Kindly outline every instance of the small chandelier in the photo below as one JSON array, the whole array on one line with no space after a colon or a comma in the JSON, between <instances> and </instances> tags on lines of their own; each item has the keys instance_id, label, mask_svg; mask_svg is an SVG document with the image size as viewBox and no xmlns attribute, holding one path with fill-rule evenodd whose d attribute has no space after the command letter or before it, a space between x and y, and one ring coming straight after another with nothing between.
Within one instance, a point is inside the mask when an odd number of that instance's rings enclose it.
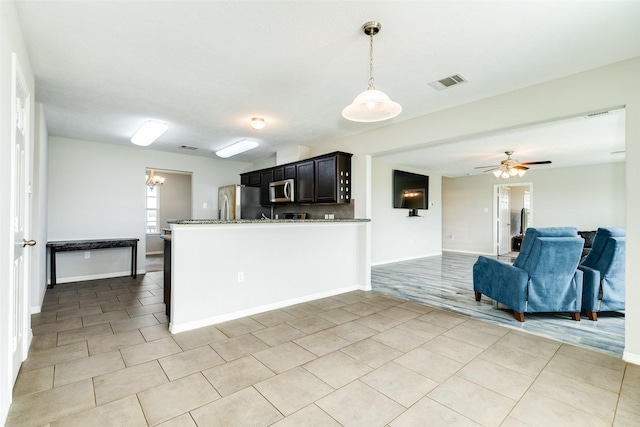
<instances>
[{"instance_id":1,"label":"small chandelier","mask_svg":"<svg viewBox=\"0 0 640 427\"><path fill-rule=\"evenodd\" d=\"M150 189L153 189L154 187L163 185L165 181L165 177L160 176L154 174L154 170L152 168L149 175L145 175L146 185L148 185Z\"/></svg>"},{"instance_id":2,"label":"small chandelier","mask_svg":"<svg viewBox=\"0 0 640 427\"><path fill-rule=\"evenodd\" d=\"M374 85L373 68L373 36L377 34L381 29L381 24L375 21L371 21L366 23L362 26L364 33L370 37L369 74L368 89L358 95L350 105L343 109L342 113L343 117L349 120L359 122L374 122L383 121L395 117L402 111L402 107L398 103L394 102L383 92L375 89Z\"/></svg>"},{"instance_id":3,"label":"small chandelier","mask_svg":"<svg viewBox=\"0 0 640 427\"><path fill-rule=\"evenodd\" d=\"M505 164L503 164L497 169L492 172L496 178L500 178L506 179L517 176L523 177L527 170Z\"/></svg>"}]
</instances>

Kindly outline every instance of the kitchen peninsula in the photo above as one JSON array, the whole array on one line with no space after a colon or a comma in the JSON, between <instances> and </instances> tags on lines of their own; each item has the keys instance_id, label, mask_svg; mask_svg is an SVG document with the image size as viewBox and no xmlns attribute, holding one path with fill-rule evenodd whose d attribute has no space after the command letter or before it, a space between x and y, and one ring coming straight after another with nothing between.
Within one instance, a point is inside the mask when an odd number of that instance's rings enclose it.
<instances>
[{"instance_id":1,"label":"kitchen peninsula","mask_svg":"<svg viewBox=\"0 0 640 427\"><path fill-rule=\"evenodd\" d=\"M370 290L369 255L368 251L369 219L303 220L265 220L179 220L171 222L171 261L170 329L173 334L250 315L359 289Z\"/></svg>"}]
</instances>

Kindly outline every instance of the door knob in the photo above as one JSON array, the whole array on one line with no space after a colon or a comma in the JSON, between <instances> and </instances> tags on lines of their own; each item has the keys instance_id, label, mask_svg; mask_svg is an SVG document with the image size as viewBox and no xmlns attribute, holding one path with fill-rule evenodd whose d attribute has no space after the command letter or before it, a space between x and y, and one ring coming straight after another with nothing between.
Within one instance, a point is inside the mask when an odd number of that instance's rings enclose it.
<instances>
[{"instance_id":1,"label":"door knob","mask_svg":"<svg viewBox=\"0 0 640 427\"><path fill-rule=\"evenodd\" d=\"M23 238L23 248L27 246L34 246L36 245L36 241L34 240L27 240Z\"/></svg>"}]
</instances>

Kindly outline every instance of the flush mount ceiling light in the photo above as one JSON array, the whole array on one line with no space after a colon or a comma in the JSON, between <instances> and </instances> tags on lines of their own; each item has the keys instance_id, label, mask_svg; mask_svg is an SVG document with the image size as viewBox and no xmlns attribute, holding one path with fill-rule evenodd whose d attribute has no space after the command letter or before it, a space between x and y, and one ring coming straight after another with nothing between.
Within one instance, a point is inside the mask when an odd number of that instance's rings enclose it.
<instances>
[{"instance_id":1,"label":"flush mount ceiling light","mask_svg":"<svg viewBox=\"0 0 640 427\"><path fill-rule=\"evenodd\" d=\"M259 144L258 142L249 140L247 139L243 139L233 144L215 152L218 157L227 158L247 151L256 148Z\"/></svg>"},{"instance_id":2,"label":"flush mount ceiling light","mask_svg":"<svg viewBox=\"0 0 640 427\"><path fill-rule=\"evenodd\" d=\"M370 44L369 67L370 75L367 90L359 94L350 105L343 109L342 113L343 117L349 120L359 122L376 122L386 120L395 117L402 111L402 107L398 103L394 102L383 92L375 89L374 85L373 68L373 36L377 34L381 29L381 24L375 21L371 21L366 23L362 26L364 33L370 37Z\"/></svg>"},{"instance_id":3,"label":"flush mount ceiling light","mask_svg":"<svg viewBox=\"0 0 640 427\"><path fill-rule=\"evenodd\" d=\"M264 128L266 124L264 118L260 117L253 117L251 120L250 124L253 129L259 130Z\"/></svg>"},{"instance_id":4,"label":"flush mount ceiling light","mask_svg":"<svg viewBox=\"0 0 640 427\"><path fill-rule=\"evenodd\" d=\"M141 146L147 146L151 144L163 134L167 131L168 127L166 123L150 120L143 124L133 136L131 139L131 143Z\"/></svg>"}]
</instances>

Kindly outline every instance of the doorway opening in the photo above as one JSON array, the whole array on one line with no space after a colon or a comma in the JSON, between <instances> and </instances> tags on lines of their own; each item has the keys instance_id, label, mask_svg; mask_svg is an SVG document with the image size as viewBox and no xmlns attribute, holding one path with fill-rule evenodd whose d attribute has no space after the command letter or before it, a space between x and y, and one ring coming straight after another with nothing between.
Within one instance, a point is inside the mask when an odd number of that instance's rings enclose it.
<instances>
[{"instance_id":1,"label":"doorway opening","mask_svg":"<svg viewBox=\"0 0 640 427\"><path fill-rule=\"evenodd\" d=\"M533 185L530 183L516 183L494 184L494 229L493 234L495 237L495 255L500 256L515 257L519 253L520 245L523 236L527 228L533 226Z\"/></svg>"},{"instance_id":2,"label":"doorway opening","mask_svg":"<svg viewBox=\"0 0 640 427\"><path fill-rule=\"evenodd\" d=\"M178 219L190 219L192 215L192 172L161 169L146 167L145 174L148 182L151 176L156 177L156 184L149 183L145 184L145 203L146 208L145 227L145 272L163 271L164 259L164 242L160 236L169 232L169 220Z\"/></svg>"}]
</instances>

